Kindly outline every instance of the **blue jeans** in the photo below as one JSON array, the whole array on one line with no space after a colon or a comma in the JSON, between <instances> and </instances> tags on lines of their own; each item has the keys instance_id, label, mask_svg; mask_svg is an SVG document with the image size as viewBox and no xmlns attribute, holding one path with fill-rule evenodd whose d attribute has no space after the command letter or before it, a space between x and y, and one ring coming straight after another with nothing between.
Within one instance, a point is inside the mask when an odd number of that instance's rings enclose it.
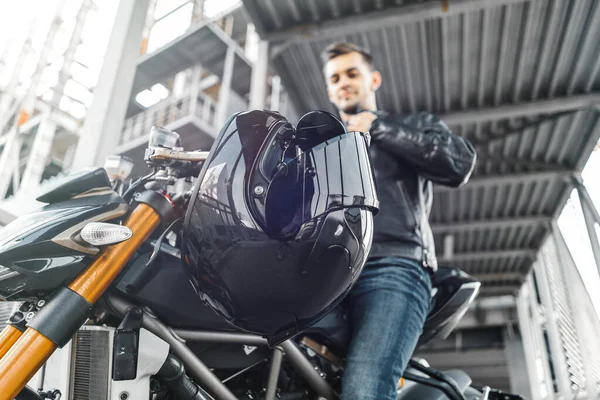
<instances>
[{"instance_id":1,"label":"blue jeans","mask_svg":"<svg viewBox=\"0 0 600 400\"><path fill-rule=\"evenodd\" d=\"M430 307L431 281L429 274L414 260L395 257L386 257L368 261L358 281L349 295L350 322L352 327L352 336L342 383L342 400L395 400L397 385L414 351Z\"/></svg>"}]
</instances>

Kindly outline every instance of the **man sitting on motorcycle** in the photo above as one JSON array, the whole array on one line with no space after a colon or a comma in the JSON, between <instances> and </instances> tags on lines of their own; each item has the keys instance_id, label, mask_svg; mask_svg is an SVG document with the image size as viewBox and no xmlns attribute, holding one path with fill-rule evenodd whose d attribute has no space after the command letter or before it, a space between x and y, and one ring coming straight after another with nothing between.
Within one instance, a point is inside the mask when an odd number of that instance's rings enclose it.
<instances>
[{"instance_id":1,"label":"man sitting on motorcycle","mask_svg":"<svg viewBox=\"0 0 600 400\"><path fill-rule=\"evenodd\" d=\"M369 259L357 283L349 295L349 311L352 335L343 381L342 398L346 400L396 399L396 386L415 348L430 306L431 276L437 269L433 236L428 220L432 204L432 182L456 188L468 181L477 159L475 149L466 139L452 133L446 124L436 116L423 112L406 116L399 116L377 109L376 92L382 84L382 76L374 67L371 55L359 47L348 43L337 43L328 47L323 54L324 71L329 99L336 107L348 131L369 132L371 136L370 153L380 204L380 213L376 216L373 244Z\"/></svg>"}]
</instances>

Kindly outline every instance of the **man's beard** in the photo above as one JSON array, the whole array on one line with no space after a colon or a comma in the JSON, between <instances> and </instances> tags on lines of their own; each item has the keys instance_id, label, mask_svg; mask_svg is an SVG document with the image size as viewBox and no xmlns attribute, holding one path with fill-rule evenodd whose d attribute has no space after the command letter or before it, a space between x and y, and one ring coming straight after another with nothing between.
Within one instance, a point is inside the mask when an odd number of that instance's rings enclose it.
<instances>
[{"instance_id":1,"label":"man's beard","mask_svg":"<svg viewBox=\"0 0 600 400\"><path fill-rule=\"evenodd\" d=\"M341 110L346 114L351 115L355 115L360 113L362 110L359 103L355 103L357 104L350 105L343 109Z\"/></svg>"}]
</instances>

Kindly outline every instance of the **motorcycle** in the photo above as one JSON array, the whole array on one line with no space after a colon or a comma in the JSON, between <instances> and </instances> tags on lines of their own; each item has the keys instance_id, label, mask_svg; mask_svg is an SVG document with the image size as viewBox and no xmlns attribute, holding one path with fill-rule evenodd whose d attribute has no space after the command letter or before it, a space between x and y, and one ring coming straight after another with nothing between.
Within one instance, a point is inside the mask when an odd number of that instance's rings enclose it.
<instances>
[{"instance_id":1,"label":"motorcycle","mask_svg":"<svg viewBox=\"0 0 600 400\"><path fill-rule=\"evenodd\" d=\"M153 127L144 160L153 172L134 181L126 181L131 166L121 157L111 158L106 166L70 175L56 187L37 199L47 205L39 211L20 217L0 231L0 298L21 303L0 335L0 399L90 399L195 400L218 399L337 399L339 394L349 333L343 303L305 332L272 348L263 337L237 331L217 316L201 301L182 265L178 230L192 192L191 188L209 152L183 150L177 133ZM432 304L419 345L450 334L479 291L480 282L456 268L440 268L434 278ZM475 388L467 374L460 371L439 372L422 360L412 359L398 390L398 399L521 399L489 388ZM26 385L59 347L69 348L70 358L68 394L52 389L34 390Z\"/></svg>"}]
</instances>

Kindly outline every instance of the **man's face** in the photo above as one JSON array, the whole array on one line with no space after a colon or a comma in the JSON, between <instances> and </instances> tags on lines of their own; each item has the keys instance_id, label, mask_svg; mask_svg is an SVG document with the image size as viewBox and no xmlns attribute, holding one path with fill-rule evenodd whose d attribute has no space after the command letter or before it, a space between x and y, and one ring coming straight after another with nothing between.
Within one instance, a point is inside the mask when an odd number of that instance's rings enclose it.
<instances>
[{"instance_id":1,"label":"man's face","mask_svg":"<svg viewBox=\"0 0 600 400\"><path fill-rule=\"evenodd\" d=\"M329 99L339 110L349 114L355 114L359 107L363 110L368 109L368 98L372 96L379 86L381 78L377 71L372 71L370 67L360 53L354 52L335 57L327 62L324 69Z\"/></svg>"}]
</instances>

